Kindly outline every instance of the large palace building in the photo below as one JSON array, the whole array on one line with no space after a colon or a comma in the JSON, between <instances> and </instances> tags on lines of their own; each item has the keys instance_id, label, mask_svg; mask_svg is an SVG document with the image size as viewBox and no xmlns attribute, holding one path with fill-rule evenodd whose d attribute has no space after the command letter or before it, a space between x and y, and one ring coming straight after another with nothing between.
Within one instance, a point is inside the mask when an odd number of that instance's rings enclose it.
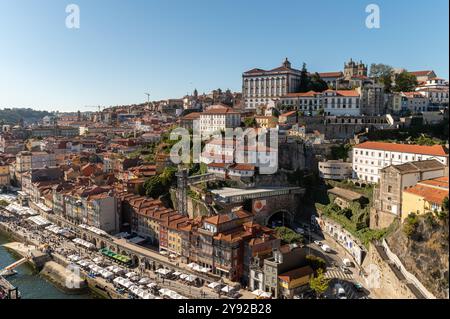
<instances>
[{"instance_id":1,"label":"large palace building","mask_svg":"<svg viewBox=\"0 0 450 319\"><path fill-rule=\"evenodd\" d=\"M300 84L300 70L293 69L287 57L281 66L271 70L265 70L256 68L243 73L243 87L242 89L245 108L250 109L255 109L260 105L266 105L270 100L279 98L289 93L299 92Z\"/></svg>"}]
</instances>

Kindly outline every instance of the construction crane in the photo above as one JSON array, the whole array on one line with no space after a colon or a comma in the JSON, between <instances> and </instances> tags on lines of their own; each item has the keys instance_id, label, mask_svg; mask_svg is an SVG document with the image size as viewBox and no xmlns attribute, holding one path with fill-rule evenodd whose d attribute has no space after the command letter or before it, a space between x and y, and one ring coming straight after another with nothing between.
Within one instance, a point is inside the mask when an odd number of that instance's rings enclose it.
<instances>
[{"instance_id":1,"label":"construction crane","mask_svg":"<svg viewBox=\"0 0 450 319\"><path fill-rule=\"evenodd\" d=\"M147 97L147 108L151 109L153 108L150 108L150 93L144 93Z\"/></svg>"},{"instance_id":2,"label":"construction crane","mask_svg":"<svg viewBox=\"0 0 450 319\"><path fill-rule=\"evenodd\" d=\"M101 106L99 105L97 106L85 106L85 108L98 108L98 112L101 112Z\"/></svg>"}]
</instances>

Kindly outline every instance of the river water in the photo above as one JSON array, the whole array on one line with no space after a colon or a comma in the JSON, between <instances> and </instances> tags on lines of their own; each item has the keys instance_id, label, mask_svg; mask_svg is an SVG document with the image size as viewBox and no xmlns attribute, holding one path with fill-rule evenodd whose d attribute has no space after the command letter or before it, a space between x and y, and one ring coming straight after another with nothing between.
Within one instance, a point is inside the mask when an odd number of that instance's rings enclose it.
<instances>
[{"instance_id":1,"label":"river water","mask_svg":"<svg viewBox=\"0 0 450 319\"><path fill-rule=\"evenodd\" d=\"M17 274L7 278L14 286L18 287L23 299L91 299L95 297L91 293L87 293L79 295L69 294L64 292L45 279L29 265L26 263L16 268ZM18 257L12 254L1 245L10 242L8 238L1 234L0 235L0 270L19 259Z\"/></svg>"}]
</instances>

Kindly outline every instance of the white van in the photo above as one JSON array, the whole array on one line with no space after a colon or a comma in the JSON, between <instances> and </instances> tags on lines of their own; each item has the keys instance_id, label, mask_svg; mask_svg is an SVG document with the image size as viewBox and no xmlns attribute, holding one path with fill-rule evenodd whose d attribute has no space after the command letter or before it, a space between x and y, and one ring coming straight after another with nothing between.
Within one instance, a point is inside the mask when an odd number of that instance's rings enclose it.
<instances>
[{"instance_id":1,"label":"white van","mask_svg":"<svg viewBox=\"0 0 450 319\"><path fill-rule=\"evenodd\" d=\"M347 267L351 267L353 264L350 259L346 258L344 259L343 260L343 265L345 265Z\"/></svg>"},{"instance_id":2,"label":"white van","mask_svg":"<svg viewBox=\"0 0 450 319\"><path fill-rule=\"evenodd\" d=\"M330 252L331 250L331 249L328 245L324 244L321 246L321 249L326 252Z\"/></svg>"}]
</instances>

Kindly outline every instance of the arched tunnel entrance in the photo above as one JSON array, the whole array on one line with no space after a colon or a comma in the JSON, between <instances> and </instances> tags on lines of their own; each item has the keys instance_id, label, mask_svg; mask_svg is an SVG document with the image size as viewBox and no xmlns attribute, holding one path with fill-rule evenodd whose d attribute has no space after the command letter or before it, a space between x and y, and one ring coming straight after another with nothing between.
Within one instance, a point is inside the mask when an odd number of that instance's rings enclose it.
<instances>
[{"instance_id":1,"label":"arched tunnel entrance","mask_svg":"<svg viewBox=\"0 0 450 319\"><path fill-rule=\"evenodd\" d=\"M285 227L290 227L292 222L292 217L290 213L288 211L284 210L279 210L281 211L277 211L268 217L266 221L266 226L273 228L278 227L287 226Z\"/></svg>"}]
</instances>

